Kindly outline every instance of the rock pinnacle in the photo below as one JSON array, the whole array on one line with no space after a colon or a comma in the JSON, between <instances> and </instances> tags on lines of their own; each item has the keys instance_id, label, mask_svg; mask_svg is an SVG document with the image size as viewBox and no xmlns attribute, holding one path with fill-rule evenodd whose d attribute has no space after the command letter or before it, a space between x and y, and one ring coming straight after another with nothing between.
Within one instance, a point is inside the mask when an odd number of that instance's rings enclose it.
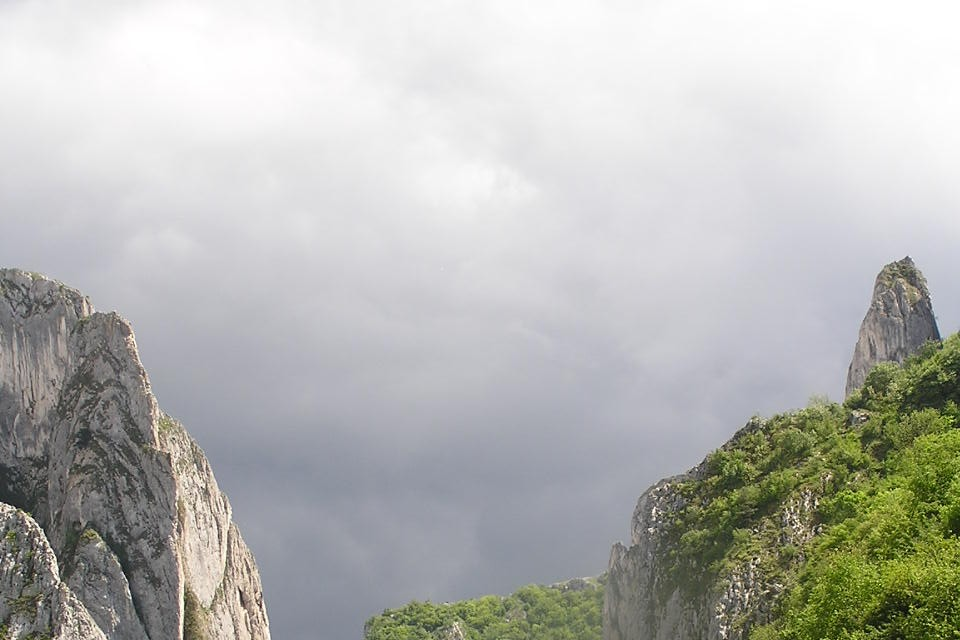
<instances>
[{"instance_id":1,"label":"rock pinnacle","mask_svg":"<svg viewBox=\"0 0 960 640\"><path fill-rule=\"evenodd\" d=\"M883 362L901 363L929 340L939 340L940 336L934 315L926 280L911 258L907 256L901 260L885 265L877 276L870 306L862 323L847 378L845 398L862 385L869 371L877 364Z\"/></svg>"}]
</instances>

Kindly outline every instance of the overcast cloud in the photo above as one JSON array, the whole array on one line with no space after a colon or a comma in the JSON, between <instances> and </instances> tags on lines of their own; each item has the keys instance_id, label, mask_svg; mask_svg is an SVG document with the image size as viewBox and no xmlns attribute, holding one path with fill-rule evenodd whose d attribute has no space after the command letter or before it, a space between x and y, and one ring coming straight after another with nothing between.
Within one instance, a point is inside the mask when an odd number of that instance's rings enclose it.
<instances>
[{"instance_id":1,"label":"overcast cloud","mask_svg":"<svg viewBox=\"0 0 960 640\"><path fill-rule=\"evenodd\" d=\"M803 406L812 394L841 397L846 368L877 269L910 253L928 276L943 334L953 333L960 317L955 260L960 232L960 105L958 9L948 2L595 1L328 1L0 0L0 263L48 273L89 294L99 309L116 309L131 320L160 405L185 422L207 453L260 566L275 639L359 640L366 617L413 599L451 600L602 572L611 543L626 536L635 499L649 483L692 466L753 416Z\"/></svg>"}]
</instances>

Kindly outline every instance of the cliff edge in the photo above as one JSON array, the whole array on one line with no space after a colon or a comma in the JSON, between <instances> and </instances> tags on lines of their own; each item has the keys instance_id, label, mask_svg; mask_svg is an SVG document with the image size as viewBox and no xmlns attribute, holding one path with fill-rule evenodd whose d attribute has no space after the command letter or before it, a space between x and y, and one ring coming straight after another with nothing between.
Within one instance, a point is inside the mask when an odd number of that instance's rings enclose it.
<instances>
[{"instance_id":1,"label":"cliff edge","mask_svg":"<svg viewBox=\"0 0 960 640\"><path fill-rule=\"evenodd\" d=\"M116 313L98 313L83 294L43 276L16 270L0 270L0 504L0 520L6 522L7 548L0 565L0 585L7 608L0 604L0 625L6 625L7 637L104 638L111 640L268 640L270 635L259 575L253 558L233 523L230 504L218 487L205 456L179 423L160 411L139 358L130 324ZM13 554L12 541L27 538L34 552L28 557Z\"/></svg>"}]
</instances>

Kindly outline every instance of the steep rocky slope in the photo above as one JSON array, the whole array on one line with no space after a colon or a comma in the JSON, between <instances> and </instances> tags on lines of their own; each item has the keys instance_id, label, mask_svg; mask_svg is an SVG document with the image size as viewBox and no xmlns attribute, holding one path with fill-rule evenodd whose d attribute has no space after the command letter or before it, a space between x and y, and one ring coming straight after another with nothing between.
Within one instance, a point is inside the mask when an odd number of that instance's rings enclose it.
<instances>
[{"instance_id":1,"label":"steep rocky slope","mask_svg":"<svg viewBox=\"0 0 960 640\"><path fill-rule=\"evenodd\" d=\"M632 518L630 546L617 543L611 552L604 608L604 640L745 640L754 629L772 629L790 586L796 583L827 518L822 504L870 476L893 445L878 446L874 441L882 430L863 408L895 373L882 368L868 378L869 369L882 362L902 363L929 340L939 340L925 281L909 257L886 266L878 276L871 305L863 324L849 375L847 407L822 403L765 420L753 419L727 443L687 473L658 482L641 495ZM883 400L885 408L900 403L887 417L889 433L909 429L914 412L925 407L920 400L898 397ZM902 382L899 393L909 395L911 388L926 389L923 384Z\"/></svg>"},{"instance_id":2,"label":"steep rocky slope","mask_svg":"<svg viewBox=\"0 0 960 640\"><path fill-rule=\"evenodd\" d=\"M849 367L845 393L845 398L861 386L870 370L879 362L902 362L929 340L939 340L940 336L925 279L909 256L901 260L886 265L877 276L870 305L861 326L853 357Z\"/></svg>"},{"instance_id":3,"label":"steep rocky slope","mask_svg":"<svg viewBox=\"0 0 960 640\"><path fill-rule=\"evenodd\" d=\"M270 638L260 581L253 558L233 524L229 502L219 489L204 455L179 424L160 411L139 358L131 326L115 313L97 313L85 296L57 282L17 270L0 270L0 502L22 510L3 508L15 537L25 535L35 548L31 566L5 556L0 577L5 603L17 599L18 579L33 584L26 592L36 603L0 612L0 625L7 624L13 638L27 637L35 630L56 638L105 637L112 640L239 639ZM74 631L88 628L92 620L100 631ZM33 615L33 627L19 620Z\"/></svg>"},{"instance_id":4,"label":"steep rocky slope","mask_svg":"<svg viewBox=\"0 0 960 640\"><path fill-rule=\"evenodd\" d=\"M36 637L52 637L73 640L104 640L104 634L83 605L61 579L57 559L43 532L34 520L25 513L8 505L0 503L0 593L0 637L7 638Z\"/></svg>"},{"instance_id":5,"label":"steep rocky slope","mask_svg":"<svg viewBox=\"0 0 960 640\"><path fill-rule=\"evenodd\" d=\"M820 498L834 479L804 458L817 440L801 435L816 423L839 419L833 408L819 406L765 420L753 419L726 444L688 473L657 482L640 497L632 519L631 546L616 543L611 552L604 609L604 640L685 640L744 639L752 625L767 623L783 588L783 576L798 559L796 554L818 533L815 512Z\"/></svg>"}]
</instances>

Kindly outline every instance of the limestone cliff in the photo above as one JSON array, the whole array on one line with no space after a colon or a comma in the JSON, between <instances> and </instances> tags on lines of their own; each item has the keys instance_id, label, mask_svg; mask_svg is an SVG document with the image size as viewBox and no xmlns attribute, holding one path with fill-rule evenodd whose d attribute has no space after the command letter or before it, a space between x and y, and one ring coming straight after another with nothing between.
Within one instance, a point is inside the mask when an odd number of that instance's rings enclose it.
<instances>
[{"instance_id":1,"label":"limestone cliff","mask_svg":"<svg viewBox=\"0 0 960 640\"><path fill-rule=\"evenodd\" d=\"M38 524L28 514L0 502L0 595L0 638L56 638L64 640L104 640L105 635L82 604L61 579L57 558Z\"/></svg>"},{"instance_id":2,"label":"limestone cliff","mask_svg":"<svg viewBox=\"0 0 960 640\"><path fill-rule=\"evenodd\" d=\"M817 509L820 499L845 486L843 476L865 475L865 470L854 472L858 464L871 469L859 452L862 434L858 430L869 416L861 410L848 415L840 405L817 404L806 409L765 420L754 419L690 472L657 483L641 495L632 517L630 546L617 543L611 552L604 610L604 640L745 640L753 627L770 623L787 584L794 579L812 540L821 532ZM848 376L847 395L862 385L871 368L881 362L902 362L929 340L940 340L926 284L910 257L885 266L876 279L871 306L863 322ZM846 434L848 448L842 448L839 434Z\"/></svg>"},{"instance_id":3,"label":"limestone cliff","mask_svg":"<svg viewBox=\"0 0 960 640\"><path fill-rule=\"evenodd\" d=\"M788 457L760 462L750 455L761 456L799 438L803 422L824 419L838 408L817 407L767 420L753 419L722 447L689 472L660 481L641 495L632 517L630 547L617 542L611 552L604 606L603 640L746 640L752 627L769 622L783 588L782 579L785 569L802 559L803 549L819 532L814 518L818 499L833 478L814 470L805 485L784 469L798 462ZM799 459L808 453L797 447L795 454Z\"/></svg>"},{"instance_id":4,"label":"limestone cliff","mask_svg":"<svg viewBox=\"0 0 960 640\"><path fill-rule=\"evenodd\" d=\"M845 393L846 397L862 386L869 371L879 362L892 362L901 363L929 340L939 340L940 336L925 279L909 256L885 266L877 276L870 305L861 326L853 357L849 367Z\"/></svg>"},{"instance_id":5,"label":"limestone cliff","mask_svg":"<svg viewBox=\"0 0 960 640\"><path fill-rule=\"evenodd\" d=\"M218 488L205 456L177 422L160 412L139 358L131 326L115 313L96 313L88 300L77 291L38 275L15 270L0 270L0 501L29 512L40 528L30 529L38 550L47 544L44 580L35 582L42 599L53 599L78 622L73 626L93 622L98 630L81 636L114 640L269 639L269 633L260 580L253 559L232 522L230 504ZM0 577L4 602L19 595L6 591L13 565L6 566ZM46 633L58 638L74 637L50 621ZM10 638L27 637L31 630L21 624Z\"/></svg>"},{"instance_id":6,"label":"limestone cliff","mask_svg":"<svg viewBox=\"0 0 960 640\"><path fill-rule=\"evenodd\" d=\"M604 603L604 638L611 640L655 640L694 637L699 637L695 630L703 627L707 604L699 601L682 603L679 592L668 584L669 579L662 567L662 559L670 553L669 527L672 515L684 507L684 497L676 491L677 484L693 477L692 473L687 475L663 480L648 489L639 499L631 521L631 544L629 548L618 542L612 548L608 572L608 580Z\"/></svg>"}]
</instances>

